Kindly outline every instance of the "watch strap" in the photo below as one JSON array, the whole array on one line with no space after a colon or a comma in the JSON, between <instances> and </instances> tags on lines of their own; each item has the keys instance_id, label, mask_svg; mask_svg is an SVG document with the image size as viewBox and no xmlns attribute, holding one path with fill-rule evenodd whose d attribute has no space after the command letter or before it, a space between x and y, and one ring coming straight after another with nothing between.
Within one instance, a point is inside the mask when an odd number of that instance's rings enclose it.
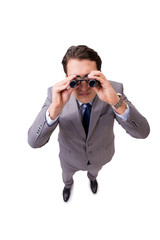
<instances>
[{"instance_id":1,"label":"watch strap","mask_svg":"<svg viewBox=\"0 0 160 240\"><path fill-rule=\"evenodd\" d=\"M123 102L124 98L123 99L123 95L118 93L118 95L120 98L119 102L112 106L113 109L115 109L121 106Z\"/></svg>"}]
</instances>

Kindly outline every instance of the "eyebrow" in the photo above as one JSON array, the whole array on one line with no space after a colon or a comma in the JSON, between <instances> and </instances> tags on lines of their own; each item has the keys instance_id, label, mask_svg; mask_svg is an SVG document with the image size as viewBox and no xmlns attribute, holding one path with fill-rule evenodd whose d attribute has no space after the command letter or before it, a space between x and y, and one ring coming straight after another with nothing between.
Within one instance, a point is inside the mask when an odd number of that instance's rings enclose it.
<instances>
[{"instance_id":1,"label":"eyebrow","mask_svg":"<svg viewBox=\"0 0 160 240\"><path fill-rule=\"evenodd\" d=\"M84 76L83 77L84 78L88 76L89 74L89 73ZM76 77L81 77L80 75L76 75Z\"/></svg>"}]
</instances>

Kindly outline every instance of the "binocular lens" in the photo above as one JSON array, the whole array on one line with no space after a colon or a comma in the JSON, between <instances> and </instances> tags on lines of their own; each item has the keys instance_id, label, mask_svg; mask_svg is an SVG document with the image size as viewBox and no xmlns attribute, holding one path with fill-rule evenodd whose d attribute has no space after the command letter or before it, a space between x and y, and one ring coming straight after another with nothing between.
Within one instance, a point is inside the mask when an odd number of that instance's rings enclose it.
<instances>
[{"instance_id":1,"label":"binocular lens","mask_svg":"<svg viewBox=\"0 0 160 240\"><path fill-rule=\"evenodd\" d=\"M73 88L75 88L77 85L77 81L76 80L72 80L70 83L70 87Z\"/></svg>"},{"instance_id":2,"label":"binocular lens","mask_svg":"<svg viewBox=\"0 0 160 240\"><path fill-rule=\"evenodd\" d=\"M72 88L76 88L78 84L82 81L84 81L88 82L89 86L92 87L92 88L97 86L99 82L94 79L86 80L81 80L73 79L70 83L70 87Z\"/></svg>"},{"instance_id":3,"label":"binocular lens","mask_svg":"<svg viewBox=\"0 0 160 240\"><path fill-rule=\"evenodd\" d=\"M93 79L89 81L89 86L92 87L96 87L97 83L96 80Z\"/></svg>"}]
</instances>

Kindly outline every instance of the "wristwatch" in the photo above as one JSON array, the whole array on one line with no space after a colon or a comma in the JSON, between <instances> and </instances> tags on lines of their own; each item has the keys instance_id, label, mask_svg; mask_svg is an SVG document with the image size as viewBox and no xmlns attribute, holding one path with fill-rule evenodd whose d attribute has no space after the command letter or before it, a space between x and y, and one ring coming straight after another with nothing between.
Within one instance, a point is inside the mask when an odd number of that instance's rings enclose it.
<instances>
[{"instance_id":1,"label":"wristwatch","mask_svg":"<svg viewBox=\"0 0 160 240\"><path fill-rule=\"evenodd\" d=\"M113 109L115 109L121 106L123 102L124 98L123 98L122 94L118 93L117 94L120 98L119 102L112 106Z\"/></svg>"}]
</instances>

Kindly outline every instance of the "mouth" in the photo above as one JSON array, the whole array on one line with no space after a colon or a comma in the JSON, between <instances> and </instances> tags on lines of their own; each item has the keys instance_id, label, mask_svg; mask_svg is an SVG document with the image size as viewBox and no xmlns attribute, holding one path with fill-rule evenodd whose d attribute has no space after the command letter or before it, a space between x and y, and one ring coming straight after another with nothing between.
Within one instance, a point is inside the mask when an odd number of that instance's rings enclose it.
<instances>
[{"instance_id":1,"label":"mouth","mask_svg":"<svg viewBox=\"0 0 160 240\"><path fill-rule=\"evenodd\" d=\"M82 92L78 94L81 96L87 96L91 93L87 92Z\"/></svg>"}]
</instances>

